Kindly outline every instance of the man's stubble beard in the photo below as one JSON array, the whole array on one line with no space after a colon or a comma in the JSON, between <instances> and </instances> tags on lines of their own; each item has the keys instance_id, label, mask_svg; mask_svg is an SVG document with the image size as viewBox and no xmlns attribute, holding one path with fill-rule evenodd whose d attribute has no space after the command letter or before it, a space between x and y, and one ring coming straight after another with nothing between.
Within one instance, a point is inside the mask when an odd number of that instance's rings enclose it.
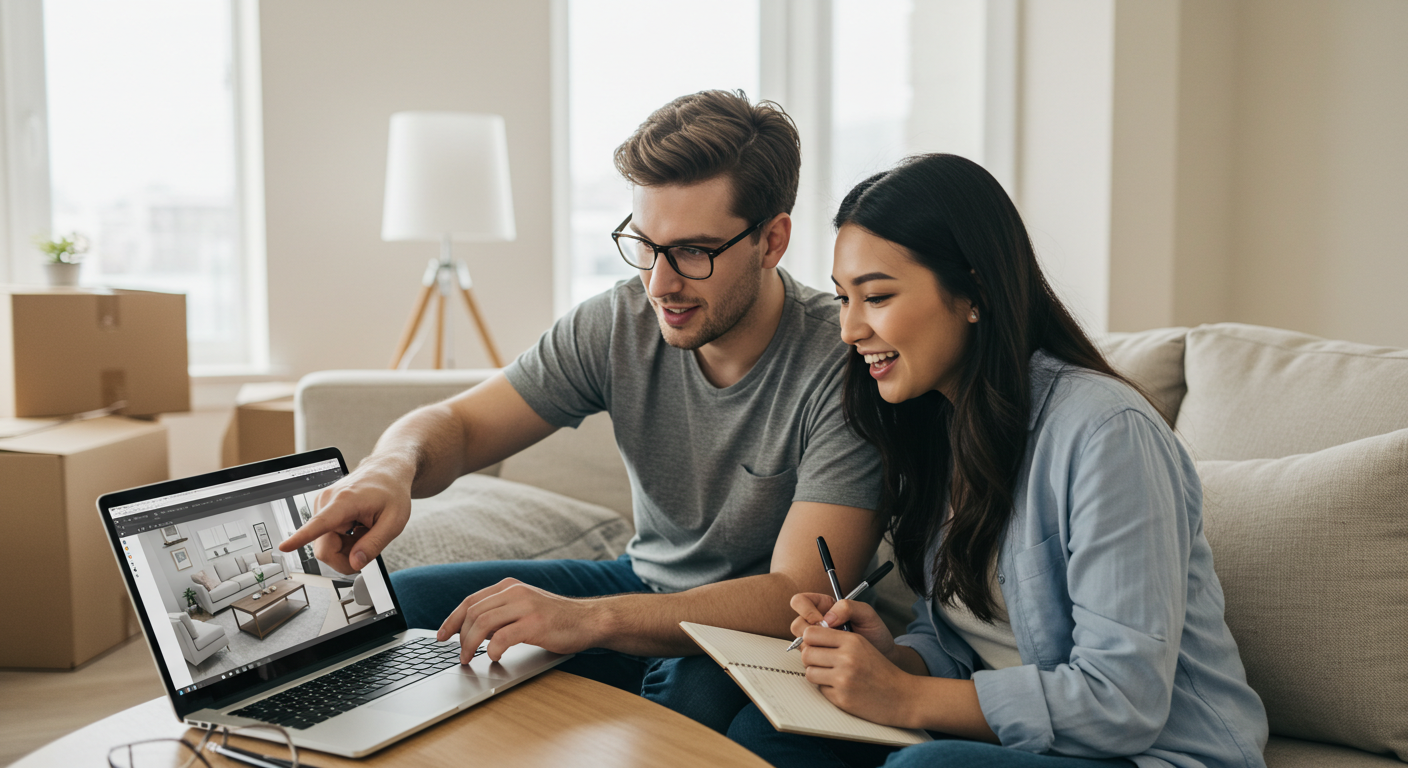
<instances>
[{"instance_id":1,"label":"man's stubble beard","mask_svg":"<svg viewBox=\"0 0 1408 768\"><path fill-rule=\"evenodd\" d=\"M684 331L669 326L660 315L663 309L657 310L657 321L660 326L663 339L671 346L684 350L693 351L720 338L733 330L755 305L761 292L762 280L761 257L756 254L752 260L752 280L743 280L706 307L709 312L704 318L704 323L699 329L686 336ZM660 299L660 303L668 303L673 294Z\"/></svg>"}]
</instances>

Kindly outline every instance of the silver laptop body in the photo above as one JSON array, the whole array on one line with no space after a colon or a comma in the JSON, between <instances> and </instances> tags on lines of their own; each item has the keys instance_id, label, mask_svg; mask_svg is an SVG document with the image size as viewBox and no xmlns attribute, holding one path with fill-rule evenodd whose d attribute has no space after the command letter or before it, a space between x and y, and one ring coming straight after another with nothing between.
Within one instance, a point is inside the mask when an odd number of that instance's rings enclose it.
<instances>
[{"instance_id":1,"label":"silver laptop body","mask_svg":"<svg viewBox=\"0 0 1408 768\"><path fill-rule=\"evenodd\" d=\"M339 574L313 558L311 548L284 554L277 545L310 517L314 494L347 473L345 463L337 449L323 449L101 496L97 504L176 716L193 726L246 726L268 721L283 725L297 746L350 757L362 757L569 659L528 644L512 647L497 664L480 651L467 666L458 664L459 640L437 644L433 631L408 629L381 557L354 578ZM213 590L189 577L201 572L220 582ZM280 741L276 732L260 728L243 734ZM203 612L178 611L194 598Z\"/></svg>"}]
</instances>

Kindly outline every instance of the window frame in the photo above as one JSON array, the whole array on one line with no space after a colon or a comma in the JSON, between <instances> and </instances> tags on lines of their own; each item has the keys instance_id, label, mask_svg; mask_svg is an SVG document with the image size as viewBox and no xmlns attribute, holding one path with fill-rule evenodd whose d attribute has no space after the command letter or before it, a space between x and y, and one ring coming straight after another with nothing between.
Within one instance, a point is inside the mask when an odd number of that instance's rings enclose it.
<instances>
[{"instance_id":1,"label":"window frame","mask_svg":"<svg viewBox=\"0 0 1408 768\"><path fill-rule=\"evenodd\" d=\"M44 285L42 263L31 242L32 232L52 232L52 191L50 171L43 0L0 0L0 82L4 85L0 106L0 282ZM192 377L260 375L270 373L263 161L263 135L258 0L226 0L231 20L232 71L234 100L236 245L244 278L246 318L243 362L191 367Z\"/></svg>"}]
</instances>

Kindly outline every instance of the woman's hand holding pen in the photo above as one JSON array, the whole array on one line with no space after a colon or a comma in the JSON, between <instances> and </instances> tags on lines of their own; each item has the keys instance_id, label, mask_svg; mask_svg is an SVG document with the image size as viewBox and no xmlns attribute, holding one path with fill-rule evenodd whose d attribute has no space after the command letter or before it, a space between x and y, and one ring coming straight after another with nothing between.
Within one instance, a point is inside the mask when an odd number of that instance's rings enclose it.
<instances>
[{"instance_id":1,"label":"woman's hand holding pen","mask_svg":"<svg viewBox=\"0 0 1408 768\"><path fill-rule=\"evenodd\" d=\"M841 624L850 621L852 632L865 638L873 646L887 656L895 645L892 635L872 607L863 602L848 600L837 601L832 596L816 593L801 593L793 596L789 604L799 615L791 624L792 635L803 639L804 644L811 641L805 631L814 626L817 632L838 632Z\"/></svg>"},{"instance_id":2,"label":"woman's hand holding pen","mask_svg":"<svg viewBox=\"0 0 1408 768\"><path fill-rule=\"evenodd\" d=\"M803 592L792 597L791 606L799 615L792 625L792 632L803 639L801 651L807 679L818 686L827 699L843 710L873 722L908 727L910 716L907 692L917 678L900 667L897 655L911 651L894 643L893 637L872 607L862 602L847 600L836 602L832 596ZM850 621L851 633L827 628ZM823 620L829 627L820 626Z\"/></svg>"}]
</instances>

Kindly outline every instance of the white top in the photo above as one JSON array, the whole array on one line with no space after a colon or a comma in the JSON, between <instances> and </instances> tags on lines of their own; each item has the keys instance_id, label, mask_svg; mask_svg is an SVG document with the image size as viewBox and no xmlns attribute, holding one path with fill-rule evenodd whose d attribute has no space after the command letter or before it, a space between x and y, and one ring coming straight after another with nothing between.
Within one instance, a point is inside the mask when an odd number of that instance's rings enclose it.
<instances>
[{"instance_id":1,"label":"white top","mask_svg":"<svg viewBox=\"0 0 1408 768\"><path fill-rule=\"evenodd\" d=\"M1017 646L1014 633L1009 622L1004 599L994 575L989 581L989 588L998 609L993 624L986 623L977 618L961 600L956 600L953 607L946 606L936 600L934 608L955 631L979 656L986 666L994 670L1023 665Z\"/></svg>"},{"instance_id":2,"label":"white top","mask_svg":"<svg viewBox=\"0 0 1408 768\"><path fill-rule=\"evenodd\" d=\"M993 598L996 609L993 623L989 624L978 619L964 602L955 598L953 607L946 606L935 598L933 608L979 656L987 667L994 670L1023 665L1009 620L1004 598L998 581L995 561L988 578L989 591ZM952 508L946 504L947 518L952 518Z\"/></svg>"}]
</instances>

